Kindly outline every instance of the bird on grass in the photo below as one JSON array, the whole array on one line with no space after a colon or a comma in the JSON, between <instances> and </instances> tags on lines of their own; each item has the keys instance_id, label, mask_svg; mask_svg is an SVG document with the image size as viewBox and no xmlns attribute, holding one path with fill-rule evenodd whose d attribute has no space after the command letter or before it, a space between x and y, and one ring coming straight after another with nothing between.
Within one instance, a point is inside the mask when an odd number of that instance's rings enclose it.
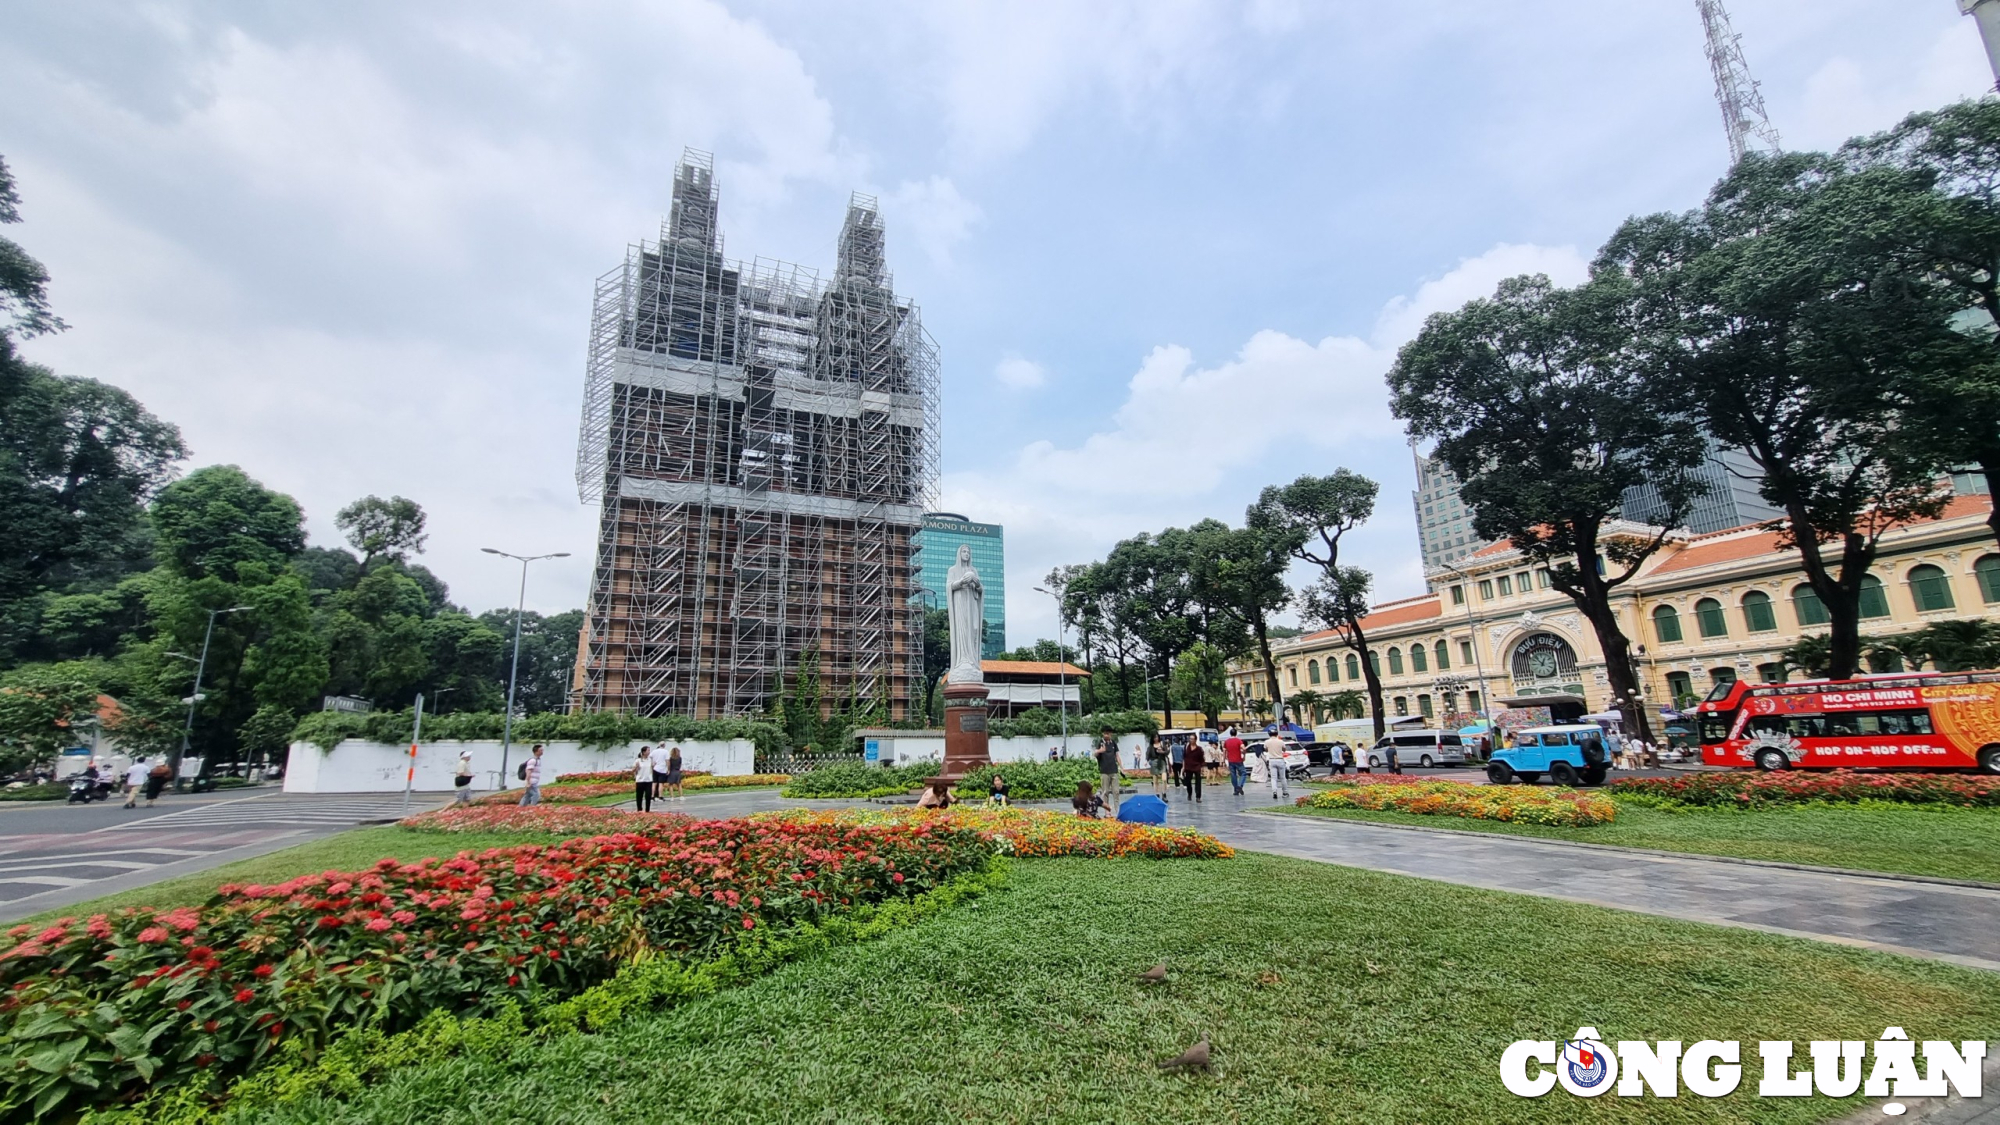
<instances>
[{"instance_id":1,"label":"bird on grass","mask_svg":"<svg viewBox=\"0 0 2000 1125\"><path fill-rule=\"evenodd\" d=\"M1163 960L1152 968L1137 975L1137 981L1141 983L1154 984L1164 982L1167 977L1167 967Z\"/></svg>"},{"instance_id":2,"label":"bird on grass","mask_svg":"<svg viewBox=\"0 0 2000 1125\"><path fill-rule=\"evenodd\" d=\"M1179 1069L1185 1071L1198 1068L1205 1072L1211 1072L1211 1051L1209 1042L1205 1037L1175 1058L1156 1063L1161 1070Z\"/></svg>"}]
</instances>

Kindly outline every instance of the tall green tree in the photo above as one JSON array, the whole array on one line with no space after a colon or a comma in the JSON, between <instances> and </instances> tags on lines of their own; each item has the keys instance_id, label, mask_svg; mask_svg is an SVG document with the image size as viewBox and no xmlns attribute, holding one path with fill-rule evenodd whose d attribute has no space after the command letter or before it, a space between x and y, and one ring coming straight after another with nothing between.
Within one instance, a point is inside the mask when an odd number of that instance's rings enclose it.
<instances>
[{"instance_id":1,"label":"tall green tree","mask_svg":"<svg viewBox=\"0 0 2000 1125\"><path fill-rule=\"evenodd\" d=\"M49 760L65 748L75 744L96 721L99 691L86 666L77 664L30 665L0 676L0 772L13 772L31 764Z\"/></svg>"},{"instance_id":2,"label":"tall green tree","mask_svg":"<svg viewBox=\"0 0 2000 1125\"><path fill-rule=\"evenodd\" d=\"M1694 473L1705 457L1705 440L1689 416L1665 407L1645 377L1648 370L1634 344L1631 285L1620 274L1574 289L1558 289L1543 275L1502 281L1494 296L1430 318L1416 339L1403 347L1388 377L1392 412L1405 421L1411 438L1436 442L1434 455L1457 476L1479 537L1509 540L1523 555L1548 571L1553 586L1575 603L1598 637L1613 698L1631 732L1652 737L1629 641L1611 604L1612 591L1629 582L1682 522L1705 486ZM1606 536L1629 489L1650 484L1659 498L1661 527Z\"/></svg>"},{"instance_id":3,"label":"tall green tree","mask_svg":"<svg viewBox=\"0 0 2000 1125\"><path fill-rule=\"evenodd\" d=\"M1372 578L1365 570L1340 564L1342 538L1371 517L1379 487L1374 481L1342 467L1325 476L1302 475L1287 486L1267 486L1246 513L1246 526L1290 544L1293 557L1313 564L1321 572L1302 603L1308 620L1339 631L1345 643L1359 654L1378 739L1384 730L1380 673L1368 652L1364 621L1369 611L1368 596ZM1267 661L1267 675L1275 695L1279 690L1276 674Z\"/></svg>"},{"instance_id":4,"label":"tall green tree","mask_svg":"<svg viewBox=\"0 0 2000 1125\"><path fill-rule=\"evenodd\" d=\"M1368 712L1373 719L1375 739L1380 740L1386 729L1379 670L1374 653L1369 649L1364 623L1370 607L1369 593L1373 577L1363 568L1336 566L1325 570L1300 596L1301 617L1310 624L1334 630L1344 645L1357 654L1367 689Z\"/></svg>"},{"instance_id":5,"label":"tall green tree","mask_svg":"<svg viewBox=\"0 0 2000 1125\"><path fill-rule=\"evenodd\" d=\"M1216 646L1198 641L1182 654L1175 663L1170 687L1172 694L1182 705L1203 715L1209 728L1219 728L1221 710L1233 702L1227 683L1228 654Z\"/></svg>"},{"instance_id":6,"label":"tall green tree","mask_svg":"<svg viewBox=\"0 0 2000 1125\"><path fill-rule=\"evenodd\" d=\"M150 511L159 561L174 575L189 579L217 577L228 581L244 563L257 563L272 571L282 568L305 548L302 510L290 496L267 489L234 465L203 467L162 488Z\"/></svg>"},{"instance_id":7,"label":"tall green tree","mask_svg":"<svg viewBox=\"0 0 2000 1125\"><path fill-rule=\"evenodd\" d=\"M1912 520L1936 515L1949 498L1937 484L1954 451L1927 440L1899 392L1915 381L1922 363L1960 363L1969 338L1951 326L1952 304L1938 287L1909 284L1866 231L1895 218L1879 176L1852 175L1825 153L1746 157L1714 190L1700 211L1629 219L1604 247L1593 270L1596 276L1622 275L1636 285L1639 334L1655 393L1665 406L1697 418L1719 442L1746 450L1761 471L1760 493L1783 512L1782 541L1798 550L1805 576L1829 614L1829 674L1850 677L1860 664L1859 621L1861 590L1884 532Z\"/></svg>"},{"instance_id":8,"label":"tall green tree","mask_svg":"<svg viewBox=\"0 0 2000 1125\"><path fill-rule=\"evenodd\" d=\"M1201 607L1194 579L1192 545L1187 531L1171 527L1156 535L1144 533L1116 544L1105 561L1108 582L1117 592L1112 616L1142 644L1151 668L1163 682L1170 680L1175 661L1202 637L1195 611ZM1170 696L1163 711L1167 727L1173 726L1173 703Z\"/></svg>"},{"instance_id":9,"label":"tall green tree","mask_svg":"<svg viewBox=\"0 0 2000 1125\"><path fill-rule=\"evenodd\" d=\"M1851 169L1873 174L1868 185L1878 194L1881 220L1856 231L1894 262L1904 284L1945 289L1958 329L1986 345L1987 363L1912 363L1901 390L1926 439L1948 447L1954 459L1977 468L1986 478L1989 493L2000 496L2000 370L2000 354L2000 196L2000 99L1986 97L1912 115L1891 131L1849 142L1839 154ZM1988 523L1996 539L2000 539L2000 505L1989 512Z\"/></svg>"},{"instance_id":10,"label":"tall green tree","mask_svg":"<svg viewBox=\"0 0 2000 1125\"><path fill-rule=\"evenodd\" d=\"M386 500L370 494L339 510L334 521L355 550L362 552L361 566L365 571L378 557L401 561L412 553L421 553L426 536L425 529L426 517L420 505L406 497L394 496Z\"/></svg>"},{"instance_id":11,"label":"tall green tree","mask_svg":"<svg viewBox=\"0 0 2000 1125\"><path fill-rule=\"evenodd\" d=\"M1279 692L1277 673L1270 646L1272 635L1270 616L1286 608L1293 596L1285 576L1303 540L1304 531L1298 526L1261 520L1256 504L1246 514L1246 526L1239 529L1218 528L1208 535L1196 554L1196 576L1205 600L1215 605L1234 633L1240 633L1257 654L1275 694ZM1234 655L1227 638L1216 638Z\"/></svg>"},{"instance_id":12,"label":"tall green tree","mask_svg":"<svg viewBox=\"0 0 2000 1125\"><path fill-rule=\"evenodd\" d=\"M47 299L46 290L49 277L43 265L12 240L0 237L0 316L7 317L8 323L0 324L0 340L8 341L60 331L66 327L53 313ZM0 157L0 225L21 223L20 198L12 174L4 159Z\"/></svg>"}]
</instances>

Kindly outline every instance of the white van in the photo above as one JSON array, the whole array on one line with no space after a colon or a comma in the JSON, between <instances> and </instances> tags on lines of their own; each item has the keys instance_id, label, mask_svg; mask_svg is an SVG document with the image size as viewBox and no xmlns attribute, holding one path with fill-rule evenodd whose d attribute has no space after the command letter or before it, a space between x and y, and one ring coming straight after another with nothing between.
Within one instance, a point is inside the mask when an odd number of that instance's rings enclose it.
<instances>
[{"instance_id":1,"label":"white van","mask_svg":"<svg viewBox=\"0 0 2000 1125\"><path fill-rule=\"evenodd\" d=\"M1387 748L1393 745L1397 751L1399 766L1427 768L1440 765L1466 765L1467 757L1462 738L1458 733L1431 729L1386 733L1367 754L1370 768L1378 768L1387 765Z\"/></svg>"}]
</instances>

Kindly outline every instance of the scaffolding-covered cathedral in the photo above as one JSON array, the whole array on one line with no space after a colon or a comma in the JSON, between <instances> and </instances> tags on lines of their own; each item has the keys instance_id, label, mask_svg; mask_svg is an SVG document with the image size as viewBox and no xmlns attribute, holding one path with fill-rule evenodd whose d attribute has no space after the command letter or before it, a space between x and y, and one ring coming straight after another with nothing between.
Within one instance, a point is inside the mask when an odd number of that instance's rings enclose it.
<instances>
[{"instance_id":1,"label":"scaffolding-covered cathedral","mask_svg":"<svg viewBox=\"0 0 2000 1125\"><path fill-rule=\"evenodd\" d=\"M874 198L855 194L848 207L831 282L802 267L757 258L747 264L723 258L711 156L689 149L676 169L671 213L658 241L630 247L623 265L599 278L593 310L578 461L579 495L601 506L595 567L574 687L580 707L700 717L747 716L769 710L811 652L826 705L886 700L891 720L906 718L913 694L921 696L921 614L912 539L934 498L938 473L939 357L914 304L895 295L884 257L884 228Z\"/></svg>"}]
</instances>

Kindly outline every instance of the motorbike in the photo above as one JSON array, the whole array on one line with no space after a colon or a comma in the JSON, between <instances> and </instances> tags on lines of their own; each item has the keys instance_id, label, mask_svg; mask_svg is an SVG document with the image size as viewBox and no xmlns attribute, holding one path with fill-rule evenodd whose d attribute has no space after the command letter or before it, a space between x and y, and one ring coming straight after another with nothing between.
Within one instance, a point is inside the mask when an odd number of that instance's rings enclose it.
<instances>
[{"instance_id":1,"label":"motorbike","mask_svg":"<svg viewBox=\"0 0 2000 1125\"><path fill-rule=\"evenodd\" d=\"M94 781L87 776L79 775L70 780L67 800L69 804L83 803L106 798L109 792L108 784L98 781Z\"/></svg>"}]
</instances>

